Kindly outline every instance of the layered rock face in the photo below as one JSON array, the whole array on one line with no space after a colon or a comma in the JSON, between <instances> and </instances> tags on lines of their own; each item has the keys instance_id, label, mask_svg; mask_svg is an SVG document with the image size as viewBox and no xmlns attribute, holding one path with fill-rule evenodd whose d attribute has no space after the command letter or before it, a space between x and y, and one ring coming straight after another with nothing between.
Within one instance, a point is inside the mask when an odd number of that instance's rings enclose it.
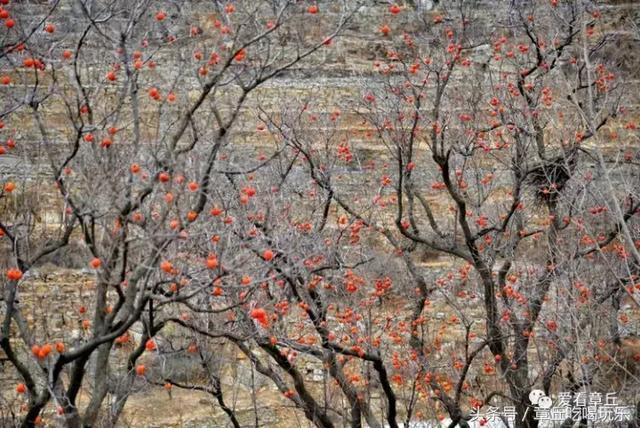
<instances>
[{"instance_id":1,"label":"layered rock face","mask_svg":"<svg viewBox=\"0 0 640 428\"><path fill-rule=\"evenodd\" d=\"M376 61L384 60L394 44L392 39L404 34L416 36L438 16L446 16L447 10L455 10L458 2L424 0L407 2L403 7L404 12L391 20L388 10L389 2L372 0L363 2L346 30L335 39L330 47L311 57L266 83L252 94L251 99L242 109L242 118L232 132L237 141L260 147L266 141L264 134L256 129L256 107L259 103L268 113L282 113L283 99L300 103L309 101L309 111L328 118L334 109L353 104L354 98L360 98L366 90L380 90L383 79L374 65ZM597 54L624 77L627 107L634 108L637 103L639 72L638 51L640 40L640 11L636 2L610 1L593 2L592 8L599 11L597 31L612 32L607 48ZM468 6L469 19L493 29L494 39L509 32L509 25L513 24L519 10L527 11L526 5L507 1L483 0ZM308 23L300 34L290 35L311 40L324 38L322 23L337 18L340 8L333 2L318 2L322 14L309 17ZM221 14L220 7L203 1L190 3L189 12L193 21L206 31ZM74 1L60 1L60 7L69 20L58 23L59 30L72 33L80 29L73 24L83 18ZM355 111L343 110L340 125L353 132L354 138L360 137L371 129L362 125L362 119ZM49 5L37 2L15 5L16 13L23 14L35 23L42 21L49 9ZM181 45L177 41L174 50L164 51L157 59L178 72L181 68ZM2 156L0 170L9 172L18 168L39 168L21 160L20 167L12 156ZM491 41L486 39L486 44L477 46L471 56L478 66L487 59ZM16 135L27 142L38 140L38 131L27 126L13 128ZM392 22L395 32L389 37L381 37L379 27ZM48 36L45 32L37 31L29 38L30 42L35 45ZM60 124L66 127L64 109L60 109ZM194 80L191 95L196 96L198 83ZM13 87L16 91L20 89L19 79L14 79ZM168 25L166 31L179 30ZM349 3L352 7L357 3L353 0ZM373 144L372 150L381 149ZM153 107L149 104L142 107Z\"/></svg>"},{"instance_id":2,"label":"layered rock face","mask_svg":"<svg viewBox=\"0 0 640 428\"><path fill-rule=\"evenodd\" d=\"M395 43L380 35L380 27L389 22L388 1L364 1L345 32L335 39L330 46L258 88L239 112L239 119L229 133L234 149L233 165L241 165L243 160L269 151L273 145L259 118L284 116L288 108L308 105L307 111L318 119L306 125L309 135L329 133L337 122L340 131L349 134L359 162L363 165L372 160L383 163L391 159L389 149L370 136L372 129L362 118L362 99L365 94L383 94L388 76L382 76L376 63L385 60ZM49 260L37 267L31 278L25 278L20 304L31 314L27 322L47 325L47 336L55 338L58 333L68 335L70 329L79 341L84 333L81 323L84 302L95 286L92 272L79 270L84 260L73 260L85 249L78 249L78 254L68 253ZM626 95L623 106L628 112L624 122L637 118L640 92L640 3L611 0L594 3L593 7L600 12L598 28L615 30L611 36L616 39L601 53L602 61L614 66L623 77ZM39 182L50 174L37 126L29 115L18 112L0 137L1 142L10 134L26 149L17 154L0 154L0 175ZM394 32L417 37L425 27L458 3L445 0L415 0L404 2L402 14L394 18ZM515 18L518 7L526 8L525 2L483 0L473 3L470 18L494 29L496 37L509 31L509 22ZM39 214L43 219L42 234L62 223L65 217L60 214L64 202L55 196L53 187L50 198L41 195L38 202L43 209ZM299 36L313 40L325 37L320 31L322 19L335 19L338 8L333 1L318 1L321 15L309 18ZM208 1L190 3L193 22L206 31L220 12ZM168 421L157 420L157 426L206 426L211 415L201 415L191 407L192 414L176 420L175 414L164 414ZM16 4L14 13L32 16L32 22L43 20L51 5L41 2ZM163 396L152 396L158 405L173 406L178 413L193 400L193 395L175 393L173 402ZM82 16L76 2L63 0L60 7L68 12L69 21L56 23L62 30L75 32L74 16ZM156 59L179 72L182 66L180 42ZM616 140L610 140L604 150L611 160L629 152L637 159L640 144L636 140L621 153ZM62 134L67 127L64 105L46 107L53 131L58 123ZM491 52L491 45L475 46L470 56L474 62L470 76L484 66L483 62ZM451 201L432 192L430 199L439 215L446 215ZM0 385L12 385L20 378L6 363L0 377ZM357 194L362 183L349 177L349 171L345 171L344 189L346 194ZM233 384L240 375L248 386L252 373L238 373L236 368L225 373L225 382ZM445 259L440 266L428 257L423 269L432 269L433 280L449 265ZM145 413L144 397L132 397L132 420L135 424L135 412ZM152 121L156 112L152 104L144 103L141 112L142 119ZM433 313L433 322L445 321L455 314L444 309ZM193 88L184 89L185 98L195 99L200 88L194 77ZM47 311L40 311L41 297L45 288L49 295ZM272 426L284 426L285 421L269 414ZM317 367L309 363L306 374L314 378ZM37 32L28 42L37 46L39 37L47 36ZM19 93L23 90L19 83L12 83L12 89ZM240 406L250 407L251 403L244 397ZM465 78L461 77L458 84L463 92ZM339 122L332 120L337 111L340 116ZM611 124L612 132L623 125ZM73 81L62 79L63 84L73 85ZM229 96L238 89L230 86ZM444 356L449 351L446 346L441 352ZM213 404L202 397L204 405ZM87 70L100 74L105 70ZM104 96L116 97L113 92Z\"/></svg>"}]
</instances>

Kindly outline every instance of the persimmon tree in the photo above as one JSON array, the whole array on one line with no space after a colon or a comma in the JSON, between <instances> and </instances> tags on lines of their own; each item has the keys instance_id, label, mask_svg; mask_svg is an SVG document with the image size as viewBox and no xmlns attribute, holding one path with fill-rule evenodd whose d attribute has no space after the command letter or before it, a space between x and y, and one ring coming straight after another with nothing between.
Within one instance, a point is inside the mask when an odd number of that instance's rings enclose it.
<instances>
[{"instance_id":1,"label":"persimmon tree","mask_svg":"<svg viewBox=\"0 0 640 428\"><path fill-rule=\"evenodd\" d=\"M203 318L245 308L248 291L229 299L224 307L211 309L211 301L220 294L211 284L228 276L240 275L244 286L253 284L243 253L242 227L257 190L245 170L259 170L279 155L249 160L228 136L251 118L244 108L253 90L329 46L359 8L357 3L333 5L320 21L317 6L309 7L291 1L242 3L158 2L144 0L133 2L54 2L41 11L36 4L2 2L2 94L3 152L13 151L17 157L47 166L46 179L32 178L25 167L19 181L4 182L3 200L33 190L57 193L61 212L59 225L54 232L28 216L28 199L16 201L0 224L4 242L11 254L3 281L2 349L22 380L15 393L29 397L19 418L24 427L42 422L41 411L52 402L67 426L114 425L118 419L136 379L149 375L144 365L136 363L142 354L159 350L153 337L172 321L190 327L188 312L206 303ZM63 336L55 345L39 326L26 323L20 301L21 279L44 257L66 247L70 241L83 243L88 250L87 266L95 272L95 288L91 300L82 305L82 330L79 342ZM121 347L134 338L127 331L136 323L143 327L131 348ZM304 24L316 20L319 34L304 33ZM87 397L86 406L77 404L82 396ZM106 396L113 397L103 413Z\"/></svg>"},{"instance_id":2,"label":"persimmon tree","mask_svg":"<svg viewBox=\"0 0 640 428\"><path fill-rule=\"evenodd\" d=\"M312 95L300 100L257 94L265 84L304 64L317 65L319 50L331 50L361 10L359 2L259 1L255 2L133 1L54 2L44 6L18 2L2 5L1 87L2 155L18 165L3 184L0 227L5 258L0 346L20 379L5 407L18 425L33 426L51 417L51 408L66 426L113 426L122 420L129 396L152 388L192 390L210 394L231 427L246 424L224 379L227 366L250 366L252 425L263 425L261 381L278 391L282 402L315 426L396 427L435 418L466 427L476 408L514 406L516 426L537 427L528 392L622 391L620 396L638 401L638 342L629 332L628 307L637 308L638 186L635 121L626 113L625 80L605 55L613 42L596 6L588 1L538 1L515 5L493 23L466 2L450 2L430 12L395 3L378 5L377 22L350 30L383 46L357 96L334 105ZM74 246L95 279L87 301L69 303L81 322L78 332L54 332L27 319L24 292L29 276L43 261ZM189 376L170 365L177 354L199 364L199 376ZM259 146L241 143L245 131L257 132ZM59 216L53 224L42 214L51 211ZM46 306L47 292L35 292Z\"/></svg>"},{"instance_id":3,"label":"persimmon tree","mask_svg":"<svg viewBox=\"0 0 640 428\"><path fill-rule=\"evenodd\" d=\"M623 331L630 318L620 311L622 299L637 310L638 227L637 162L633 153L636 124L625 116L624 80L602 53L612 38L599 22L601 12L590 2L536 2L516 8L506 21L489 26L462 4L416 24L416 18L390 9L389 21L380 24L379 35L389 41L384 55L373 62L380 82L363 91L358 111L370 130L363 135L335 132L314 136L306 132L307 104L272 118L286 142L303 155L309 176L349 221L379 232L398 255L416 287L413 307L402 319L413 327L403 340L411 346L408 381L442 404L454 425L470 420L470 409L488 405L515 406L515 426L538 426L528 396L532 389L541 388L547 393L611 390L612 386L631 398L637 388L637 374L630 369L639 359L636 340ZM443 369L430 353L440 345L425 338L423 321L435 296L458 313L453 323L460 323L449 368ZM416 262L416 254L425 251L451 259L460 271L435 281ZM373 144L387 148L382 159L371 159L365 150ZM471 386L470 372L497 375ZM359 189L355 194L345 191L344 176ZM623 382L614 381L611 365L622 371ZM410 23L420 27L415 32L402 31ZM339 124L329 129L341 129L338 116L328 119ZM472 310L478 305L483 309L481 318Z\"/></svg>"}]
</instances>

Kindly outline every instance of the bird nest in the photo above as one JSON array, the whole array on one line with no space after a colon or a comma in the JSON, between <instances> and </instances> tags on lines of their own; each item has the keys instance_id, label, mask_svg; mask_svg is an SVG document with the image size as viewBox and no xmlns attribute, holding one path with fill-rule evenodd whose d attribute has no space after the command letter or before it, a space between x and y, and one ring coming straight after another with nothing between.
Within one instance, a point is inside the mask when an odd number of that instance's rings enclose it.
<instances>
[{"instance_id":1,"label":"bird nest","mask_svg":"<svg viewBox=\"0 0 640 428\"><path fill-rule=\"evenodd\" d=\"M541 201L548 201L555 200L563 190L566 184L570 179L572 175L572 166L565 156L559 156L534 167L527 172L526 184L535 189L536 198Z\"/></svg>"}]
</instances>

